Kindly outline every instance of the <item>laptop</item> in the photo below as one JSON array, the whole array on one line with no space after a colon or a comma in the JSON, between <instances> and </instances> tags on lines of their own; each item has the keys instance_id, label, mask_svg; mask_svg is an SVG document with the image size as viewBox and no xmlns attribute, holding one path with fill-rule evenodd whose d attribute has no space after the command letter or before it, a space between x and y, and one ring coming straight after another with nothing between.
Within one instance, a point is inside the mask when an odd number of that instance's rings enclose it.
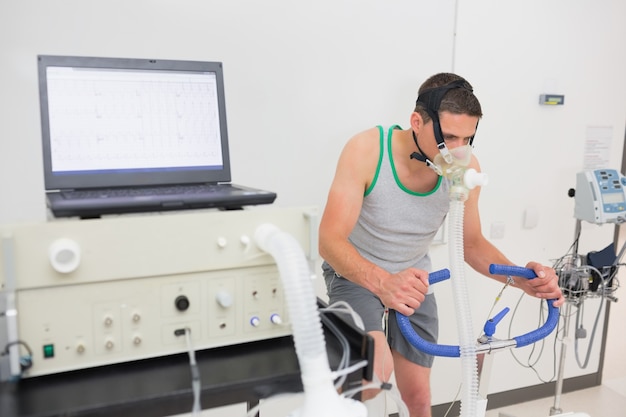
<instances>
[{"instance_id":1,"label":"laptop","mask_svg":"<svg viewBox=\"0 0 626 417\"><path fill-rule=\"evenodd\" d=\"M135 213L206 208L237 209L247 206L273 203L276 197L275 192L232 184L224 97L223 66L221 62L38 55L38 70L42 129L44 178L48 208L55 217L97 218L109 214Z\"/></svg>"}]
</instances>

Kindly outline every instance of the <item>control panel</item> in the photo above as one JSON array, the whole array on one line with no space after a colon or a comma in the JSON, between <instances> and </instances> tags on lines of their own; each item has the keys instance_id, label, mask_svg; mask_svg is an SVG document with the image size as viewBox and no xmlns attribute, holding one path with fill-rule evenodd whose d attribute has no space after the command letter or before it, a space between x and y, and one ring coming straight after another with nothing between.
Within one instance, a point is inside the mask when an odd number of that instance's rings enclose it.
<instances>
[{"instance_id":1,"label":"control panel","mask_svg":"<svg viewBox=\"0 0 626 417\"><path fill-rule=\"evenodd\" d=\"M626 178L616 170L612 169L598 169L579 172L577 176L575 195L575 218L589 222L598 224L611 223L621 223L626 221Z\"/></svg>"},{"instance_id":2,"label":"control panel","mask_svg":"<svg viewBox=\"0 0 626 417\"><path fill-rule=\"evenodd\" d=\"M29 367L19 364L21 378L185 352L189 349L186 331L195 350L223 346L289 335L291 331L280 275L273 258L258 248L252 238L257 227L264 223L273 223L294 236L310 259L316 259L317 216L314 208L296 209L261 209L199 212L83 220L72 220L0 227L2 241L0 303L6 313L0 320L0 345L13 353L12 376L16 375L15 357L30 353L33 362Z\"/></svg>"}]
</instances>

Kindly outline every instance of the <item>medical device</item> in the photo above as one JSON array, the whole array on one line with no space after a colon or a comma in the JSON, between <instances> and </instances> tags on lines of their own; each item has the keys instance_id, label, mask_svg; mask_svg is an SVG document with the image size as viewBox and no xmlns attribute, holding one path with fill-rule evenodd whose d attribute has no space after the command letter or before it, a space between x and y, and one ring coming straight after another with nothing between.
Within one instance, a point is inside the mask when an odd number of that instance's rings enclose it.
<instances>
[{"instance_id":1,"label":"medical device","mask_svg":"<svg viewBox=\"0 0 626 417\"><path fill-rule=\"evenodd\" d=\"M317 215L315 207L300 208L266 208L226 211L212 210L149 215L114 216L90 220L69 220L0 226L0 380L11 380L186 352L190 341L196 350L285 336L292 333L283 287L274 258L255 243L254 235L259 225L269 222L278 225L296 240L311 261L317 258Z\"/></svg>"},{"instance_id":2,"label":"medical device","mask_svg":"<svg viewBox=\"0 0 626 417\"><path fill-rule=\"evenodd\" d=\"M617 302L617 298L613 295L619 286L617 275L626 246L626 241L616 256L614 243L598 251L592 251L585 255L579 255L578 247L583 221L599 225L610 223L621 225L626 219L626 178L614 169L598 169L579 172L576 177L576 190L570 189L568 195L575 198L574 216L576 220L574 242L571 247L571 252L557 259L554 265L566 302L564 308L564 321L560 355L554 402L549 415L557 415L561 413L560 401L563 387L564 370L572 307L576 307L576 326L574 346L577 363L582 368L587 367L599 320L605 300ZM582 326L583 305L587 298L599 298L600 302L584 361L579 358L579 340L586 337L586 331Z\"/></svg>"},{"instance_id":3,"label":"medical device","mask_svg":"<svg viewBox=\"0 0 626 417\"><path fill-rule=\"evenodd\" d=\"M576 179L575 200L575 216L577 219L597 224L612 223L623 223L626 219L626 178L617 171L613 169L598 169L594 170L588 170L577 173Z\"/></svg>"}]
</instances>

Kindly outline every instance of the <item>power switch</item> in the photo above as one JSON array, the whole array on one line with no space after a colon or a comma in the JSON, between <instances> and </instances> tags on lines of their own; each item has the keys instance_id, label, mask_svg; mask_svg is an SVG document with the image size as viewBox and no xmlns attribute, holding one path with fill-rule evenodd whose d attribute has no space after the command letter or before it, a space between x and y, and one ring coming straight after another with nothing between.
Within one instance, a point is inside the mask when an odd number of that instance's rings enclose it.
<instances>
[{"instance_id":1,"label":"power switch","mask_svg":"<svg viewBox=\"0 0 626 417\"><path fill-rule=\"evenodd\" d=\"M55 357L54 356L54 345L52 344L48 344L43 346L43 357L46 359Z\"/></svg>"}]
</instances>

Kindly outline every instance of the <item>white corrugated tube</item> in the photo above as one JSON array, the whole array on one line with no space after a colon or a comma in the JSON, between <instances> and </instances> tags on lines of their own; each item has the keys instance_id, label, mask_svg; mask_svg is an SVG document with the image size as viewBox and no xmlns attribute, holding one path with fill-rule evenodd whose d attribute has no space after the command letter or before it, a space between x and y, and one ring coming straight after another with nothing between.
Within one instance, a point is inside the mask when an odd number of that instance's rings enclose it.
<instances>
[{"instance_id":1,"label":"white corrugated tube","mask_svg":"<svg viewBox=\"0 0 626 417\"><path fill-rule=\"evenodd\" d=\"M452 286L456 308L455 309L458 326L460 354L462 366L463 387L461 397L461 417L478 417L478 374L476 348L471 316L468 293L464 271L463 226L464 201L450 201L450 207L449 252Z\"/></svg>"},{"instance_id":2,"label":"white corrugated tube","mask_svg":"<svg viewBox=\"0 0 626 417\"><path fill-rule=\"evenodd\" d=\"M317 307L317 301L311 281L311 276L306 256L295 238L272 224L262 224L255 230L255 240L259 248L269 253L276 261L283 286L288 311L292 325L294 344L300 367L304 393L304 404L292 413L288 417L367 417L367 410L361 402L340 396L334 386L333 377L329 364L321 321Z\"/></svg>"}]
</instances>

